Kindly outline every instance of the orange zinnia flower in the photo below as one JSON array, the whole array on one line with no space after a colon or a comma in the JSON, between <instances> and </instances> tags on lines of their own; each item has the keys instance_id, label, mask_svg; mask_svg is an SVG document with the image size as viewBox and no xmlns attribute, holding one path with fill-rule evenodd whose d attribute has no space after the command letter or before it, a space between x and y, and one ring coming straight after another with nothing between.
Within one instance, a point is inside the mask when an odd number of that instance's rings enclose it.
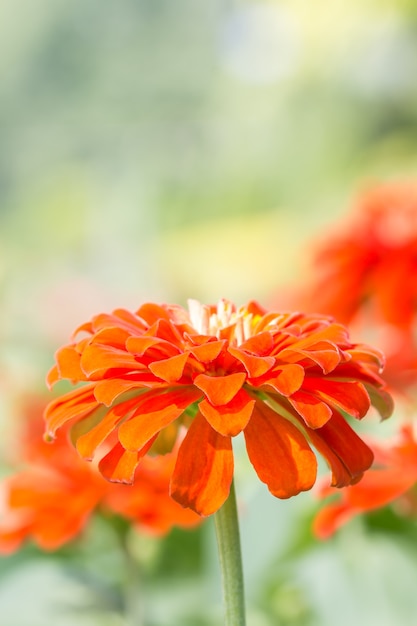
<instances>
[{"instance_id":1,"label":"orange zinnia flower","mask_svg":"<svg viewBox=\"0 0 417 626\"><path fill-rule=\"evenodd\" d=\"M62 429L53 446L45 442L42 436L44 425L42 415L45 403L35 399L29 410L20 439L19 464L24 468L5 479L0 485L3 502L0 513L0 553L11 553L18 549L26 539L31 539L43 550L54 550L75 538L86 526L93 512L99 510L120 515L142 530L157 534L165 533L174 525L191 526L197 524L200 518L192 512L181 507L170 498L168 492L170 472L175 459L173 454L155 459L146 459L136 473L134 486L111 484L103 478L94 465L85 463L68 443L66 428Z\"/></svg>"},{"instance_id":2,"label":"orange zinnia flower","mask_svg":"<svg viewBox=\"0 0 417 626\"><path fill-rule=\"evenodd\" d=\"M332 315L341 322L348 323L367 312L371 314L372 321L392 325L404 331L410 331L417 317L417 183L388 183L376 186L363 195L351 217L339 226L337 231L327 235L323 243L317 247L314 262L316 275L312 277L313 289L307 288L306 308Z\"/></svg>"},{"instance_id":3,"label":"orange zinnia flower","mask_svg":"<svg viewBox=\"0 0 417 626\"><path fill-rule=\"evenodd\" d=\"M318 538L325 539L329 537L340 527L355 516L378 509L402 498L404 499L417 482L417 443L411 425L407 425L402 428L399 442L391 446L372 445L375 456L375 464L358 484L348 487L337 497L336 501L325 505L318 513L313 524L313 531ZM335 495L335 490L326 486L320 493L321 497ZM415 494L413 500L415 505Z\"/></svg>"},{"instance_id":4,"label":"orange zinnia flower","mask_svg":"<svg viewBox=\"0 0 417 626\"><path fill-rule=\"evenodd\" d=\"M287 498L312 487L316 478L317 462L309 442L325 457L333 472L333 485L343 486L357 481L372 463L373 455L344 418L345 413L359 419L366 414L372 401L384 417L391 413L391 401L379 376L382 368L382 355L371 348L351 343L346 329L328 318L294 313L268 313L255 302L238 309L231 303L223 300L215 307L190 301L189 311L174 305L143 304L134 314L122 309L97 316L77 330L73 342L57 351L55 365L47 376L50 385L63 378L88 383L52 401L46 410L47 436L53 438L57 430L66 423L72 423L72 437L81 456L91 460L99 447L116 433L117 440L99 462L99 469L109 480L132 483L137 464L150 451L159 452L169 450L177 440L180 444L171 479L171 495L177 502L203 515L209 515L218 510L228 496L233 474L232 438L243 431L249 457L259 477L276 497ZM81 330L87 336L75 340Z\"/></svg>"}]
</instances>

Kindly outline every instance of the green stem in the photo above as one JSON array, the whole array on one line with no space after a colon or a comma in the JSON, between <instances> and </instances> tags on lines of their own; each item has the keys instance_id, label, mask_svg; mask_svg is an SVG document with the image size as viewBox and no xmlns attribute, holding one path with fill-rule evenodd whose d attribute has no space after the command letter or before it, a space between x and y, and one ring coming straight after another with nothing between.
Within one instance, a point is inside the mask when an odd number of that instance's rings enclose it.
<instances>
[{"instance_id":1,"label":"green stem","mask_svg":"<svg viewBox=\"0 0 417 626\"><path fill-rule=\"evenodd\" d=\"M141 626L143 623L143 606L142 602L143 596L141 592L141 585L139 564L132 554L129 544L129 536L127 533L123 539L122 546L125 565L125 580L124 585L125 599L125 612L126 626Z\"/></svg>"},{"instance_id":2,"label":"green stem","mask_svg":"<svg viewBox=\"0 0 417 626\"><path fill-rule=\"evenodd\" d=\"M222 574L223 592L225 611L225 626L245 626L244 592L242 562L240 545L239 528L234 483L232 482L230 493L228 498L221 508L214 514L221 573Z\"/></svg>"},{"instance_id":3,"label":"green stem","mask_svg":"<svg viewBox=\"0 0 417 626\"><path fill-rule=\"evenodd\" d=\"M124 576L121 582L122 586L124 607L123 622L127 626L143 626L144 622L143 599L140 571L140 564L132 552L131 543L131 527L129 522L117 516L112 516L108 518L111 526L117 537L123 559L124 571Z\"/></svg>"}]
</instances>

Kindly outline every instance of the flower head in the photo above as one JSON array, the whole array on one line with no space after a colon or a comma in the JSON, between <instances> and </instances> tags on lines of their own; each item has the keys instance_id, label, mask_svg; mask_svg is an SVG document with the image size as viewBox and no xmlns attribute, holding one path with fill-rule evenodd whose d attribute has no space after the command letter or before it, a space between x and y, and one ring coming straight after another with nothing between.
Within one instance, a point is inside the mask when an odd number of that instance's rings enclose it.
<instances>
[{"instance_id":1,"label":"flower head","mask_svg":"<svg viewBox=\"0 0 417 626\"><path fill-rule=\"evenodd\" d=\"M319 494L323 498L334 496L333 500L323 506L315 518L313 525L313 532L319 539L325 539L329 537L344 524L355 516L376 510L394 502L398 502L402 499L404 505L412 503L416 511L416 498L412 496L411 491L417 482L417 442L412 428L410 424L403 426L398 441L393 444L383 446L375 444L371 446L375 454L375 461L373 466L358 484L348 487L336 496L335 490L330 487L324 487ZM410 494L409 503L405 501Z\"/></svg>"},{"instance_id":2,"label":"flower head","mask_svg":"<svg viewBox=\"0 0 417 626\"><path fill-rule=\"evenodd\" d=\"M361 198L351 216L332 234L328 233L325 240L317 246L314 261L315 274L312 278L312 286L305 302L306 308L332 315L341 322L348 323L370 311L374 323L378 321L408 332L414 325L417 315L417 185L413 183L387 183L370 188Z\"/></svg>"},{"instance_id":3,"label":"flower head","mask_svg":"<svg viewBox=\"0 0 417 626\"><path fill-rule=\"evenodd\" d=\"M248 455L259 477L276 497L286 498L310 489L316 480L317 461L310 444L326 459L332 470L332 485L343 486L358 481L373 459L372 452L355 433L345 418L346 414L359 419L365 416L372 402L385 417L391 413L391 400L380 377L383 356L371 348L351 343L346 328L328 318L296 313L267 312L254 301L239 309L224 299L215 307L191 301L188 310L176 305L143 304L134 314L122 309L97 316L76 330L73 342L57 351L55 365L47 376L50 385L61 379L87 383L52 401L46 409L47 436L53 438L60 427L70 423L73 440L80 455L91 460L103 444L111 449L100 459L99 469L110 481L133 482L136 467L148 452L165 452L180 444L171 478L171 495L180 504L206 516L217 511L228 496L234 469L232 438L243 432Z\"/></svg>"},{"instance_id":4,"label":"flower head","mask_svg":"<svg viewBox=\"0 0 417 626\"><path fill-rule=\"evenodd\" d=\"M51 446L43 440L44 423L42 417L45 404L43 400L33 399L27 409L19 439L21 443L15 463L20 468L0 483L2 502L0 513L0 553L10 553L16 551L27 539L31 539L43 550L55 550L78 536L87 525L93 513L99 511L121 515L141 530L155 534L164 534L175 525L189 526L197 524L200 518L192 512L181 507L169 497L168 489L170 473L174 459L173 454L155 459L145 459L135 476L135 485L129 486L110 483L102 478L95 465L85 463L67 441L68 428L64 427L58 434L55 444Z\"/></svg>"}]
</instances>

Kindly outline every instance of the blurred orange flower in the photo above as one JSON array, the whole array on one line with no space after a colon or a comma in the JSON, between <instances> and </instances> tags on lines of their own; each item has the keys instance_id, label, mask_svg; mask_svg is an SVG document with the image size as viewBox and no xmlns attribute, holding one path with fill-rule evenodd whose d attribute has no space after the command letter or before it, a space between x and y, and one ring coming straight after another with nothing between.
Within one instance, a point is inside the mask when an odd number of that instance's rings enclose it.
<instances>
[{"instance_id":1,"label":"blurred orange flower","mask_svg":"<svg viewBox=\"0 0 417 626\"><path fill-rule=\"evenodd\" d=\"M93 513L98 510L118 514L129 520L141 530L155 534L167 533L173 525L192 526L199 522L200 518L192 512L181 507L170 498L168 491L170 474L174 460L173 454L155 459L146 459L136 473L134 486L113 484L103 479L95 466L84 462L67 440L67 428L62 429L53 446L43 440L44 423L42 418L45 402L34 398L28 408L22 430L19 450L14 464L24 467L0 482L2 502L0 509L0 553L6 554L16 551L26 539L31 539L43 550L54 550L75 538L84 529Z\"/></svg>"},{"instance_id":2,"label":"blurred orange flower","mask_svg":"<svg viewBox=\"0 0 417 626\"><path fill-rule=\"evenodd\" d=\"M393 502L402 500L403 509L408 508L412 503L415 513L416 499L409 491L417 484L417 442L411 425L407 424L401 429L399 441L392 446L371 445L375 455L374 466L369 470L358 484L348 487L336 496L336 491L330 487L323 488L320 493L320 497L335 496L336 499L323 507L316 516L313 525L313 532L319 539L325 539L329 537L344 524L357 515L369 512L385 506Z\"/></svg>"},{"instance_id":3,"label":"blurred orange flower","mask_svg":"<svg viewBox=\"0 0 417 626\"><path fill-rule=\"evenodd\" d=\"M76 330L74 341L57 352L55 365L47 376L50 385L63 378L87 384L53 400L46 409L47 435L51 439L62 425L72 423L72 437L81 456L91 460L102 445L117 434L117 440L99 462L99 470L110 480L132 483L138 462L150 451L163 452L171 449L176 441L180 443L171 479L171 495L177 502L203 515L209 515L218 510L228 496L234 469L232 438L243 431L249 457L259 477L276 497L287 498L312 487L316 479L317 461L309 443L326 459L333 472L332 485L343 486L356 482L372 462L373 454L344 418L346 413L360 420L373 403L385 418L392 411L391 400L379 375L382 369L382 356L372 348L351 343L346 328L325 317L267 312L255 302L239 309L223 299L216 307L190 301L188 311L177 305L144 304L134 313L123 310L97 316ZM79 332L87 334L76 341Z\"/></svg>"},{"instance_id":4,"label":"blurred orange flower","mask_svg":"<svg viewBox=\"0 0 417 626\"><path fill-rule=\"evenodd\" d=\"M329 233L316 250L314 261L316 276L312 278L313 286L307 295L305 305L307 309L329 314L344 323L349 323L366 311L370 312L372 320L391 325L405 331L410 331L417 317L417 183L396 182L378 185L368 190L359 201L352 216L340 225L337 232Z\"/></svg>"}]
</instances>

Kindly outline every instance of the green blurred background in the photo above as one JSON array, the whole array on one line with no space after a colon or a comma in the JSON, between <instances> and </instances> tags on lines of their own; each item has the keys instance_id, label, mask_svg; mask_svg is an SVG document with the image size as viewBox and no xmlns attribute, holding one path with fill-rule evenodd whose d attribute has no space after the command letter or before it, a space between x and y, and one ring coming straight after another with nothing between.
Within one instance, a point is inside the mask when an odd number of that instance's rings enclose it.
<instances>
[{"instance_id":1,"label":"green blurred background","mask_svg":"<svg viewBox=\"0 0 417 626\"><path fill-rule=\"evenodd\" d=\"M360 188L369 181L414 176L417 163L417 4L412 0L272 0L268 1L196 0L3 0L0 4L0 355L3 446L11 434L14 401L22 393L43 388L45 372L52 365L54 349L67 340L74 327L95 313L122 306L135 309L144 300L184 303L190 297L212 302L224 296L240 304L252 298L266 304L299 277L309 240L343 213ZM310 493L288 502L279 502L267 494L242 459L237 478L242 502L242 528L250 626L352 626L413 626L417 620L417 562L415 527L384 519L354 522L329 543L317 544L310 535L309 524L317 503ZM119 556L99 521L87 543L58 555L45 556L30 547L18 555L0 560L0 617L5 626L125 625L117 610L117 602L105 604L108 588L117 589ZM213 532L210 519L202 529L189 534L177 531L161 543L134 538L143 565L147 616L143 626L210 626L221 621L221 600Z\"/></svg>"}]
</instances>

